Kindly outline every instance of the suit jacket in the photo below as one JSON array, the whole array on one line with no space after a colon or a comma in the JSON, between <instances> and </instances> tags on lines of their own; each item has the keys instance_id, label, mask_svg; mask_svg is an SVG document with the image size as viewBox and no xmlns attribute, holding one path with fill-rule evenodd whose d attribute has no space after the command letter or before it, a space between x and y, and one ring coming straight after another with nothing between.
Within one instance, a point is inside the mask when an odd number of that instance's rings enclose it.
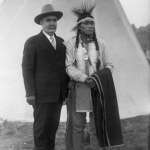
<instances>
[{"instance_id":1,"label":"suit jacket","mask_svg":"<svg viewBox=\"0 0 150 150\"><path fill-rule=\"evenodd\" d=\"M65 68L65 58L66 48L64 44L63 43L63 39L55 35L57 45L55 50L47 38L43 33L42 30L40 33L30 38L25 42L23 54L22 68L24 81L26 92L26 96L30 96L34 95L36 96L36 100L40 102L57 102L59 99L61 95L63 100L64 99L67 86L68 76L66 75Z\"/></svg>"}]
</instances>

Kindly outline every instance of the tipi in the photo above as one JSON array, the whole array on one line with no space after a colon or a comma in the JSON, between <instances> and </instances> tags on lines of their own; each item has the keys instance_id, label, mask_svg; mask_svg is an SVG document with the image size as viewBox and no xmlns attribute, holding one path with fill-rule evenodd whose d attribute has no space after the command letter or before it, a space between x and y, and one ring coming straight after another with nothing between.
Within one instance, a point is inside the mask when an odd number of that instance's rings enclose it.
<instances>
[{"instance_id":1,"label":"tipi","mask_svg":"<svg viewBox=\"0 0 150 150\"><path fill-rule=\"evenodd\" d=\"M1 0L0 11L0 34L0 66L1 70L0 75L0 92L1 90L0 99L0 113L1 117L13 120L32 120L32 109L26 104L25 99L25 95L21 71L21 64L23 45L26 39L40 31L40 27L34 23L33 18L40 12L42 5L49 3L53 3L56 8L62 10L64 13L64 17L59 23L57 32L61 36L66 40L74 34L70 31L74 25L76 20L72 14L71 11L72 8L79 5L82 0L37 0ZM121 118L133 117L133 116L146 114L150 112L150 72L148 64L140 46L132 30L124 12L118 0L96 0L96 9L94 13L96 20L96 27L99 36L103 37L107 46L110 57L114 66L114 70L113 74L117 92L119 107L120 114ZM65 109L63 109L61 120L65 121L66 117Z\"/></svg>"}]
</instances>

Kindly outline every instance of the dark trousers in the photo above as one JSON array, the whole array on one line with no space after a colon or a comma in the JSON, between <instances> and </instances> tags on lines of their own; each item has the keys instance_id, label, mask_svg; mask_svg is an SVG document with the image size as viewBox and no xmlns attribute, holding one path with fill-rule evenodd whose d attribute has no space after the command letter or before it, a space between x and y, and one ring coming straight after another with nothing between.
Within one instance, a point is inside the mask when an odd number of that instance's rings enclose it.
<instances>
[{"instance_id":1,"label":"dark trousers","mask_svg":"<svg viewBox=\"0 0 150 150\"><path fill-rule=\"evenodd\" d=\"M33 126L34 140L34 146L35 144L34 150L54 150L55 144L55 140L56 132L58 128L60 119L60 116L62 104L61 102L57 103L37 103L34 107L34 122Z\"/></svg>"}]
</instances>

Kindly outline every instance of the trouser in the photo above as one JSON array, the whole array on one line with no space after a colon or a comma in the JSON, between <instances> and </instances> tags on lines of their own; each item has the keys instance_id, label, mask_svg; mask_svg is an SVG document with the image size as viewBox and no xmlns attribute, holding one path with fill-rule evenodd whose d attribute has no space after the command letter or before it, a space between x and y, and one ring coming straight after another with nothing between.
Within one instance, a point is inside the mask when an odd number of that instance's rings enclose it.
<instances>
[{"instance_id":1,"label":"trouser","mask_svg":"<svg viewBox=\"0 0 150 150\"><path fill-rule=\"evenodd\" d=\"M86 125L86 112L76 112L75 108L74 101L73 102L70 98L67 104L68 121L67 122L66 139L66 146L67 150L84 150L84 132ZM91 112L89 116L90 118L89 126L90 140L90 145L91 149L96 150L100 150L100 148L97 139L95 125L94 120L94 116L92 112Z\"/></svg>"},{"instance_id":2,"label":"trouser","mask_svg":"<svg viewBox=\"0 0 150 150\"><path fill-rule=\"evenodd\" d=\"M73 140L74 150L84 150L84 131L86 124L86 113L78 112L74 112L73 119ZM97 138L96 135L95 125L94 122L93 113L90 113L89 131L90 135L90 145L93 150L99 150L100 148L98 144Z\"/></svg>"},{"instance_id":3,"label":"trouser","mask_svg":"<svg viewBox=\"0 0 150 150\"><path fill-rule=\"evenodd\" d=\"M34 107L34 122L33 126L34 142L34 150L54 150L55 144L55 140L56 132L58 128L60 119L60 115L61 111L62 103L36 103Z\"/></svg>"}]
</instances>

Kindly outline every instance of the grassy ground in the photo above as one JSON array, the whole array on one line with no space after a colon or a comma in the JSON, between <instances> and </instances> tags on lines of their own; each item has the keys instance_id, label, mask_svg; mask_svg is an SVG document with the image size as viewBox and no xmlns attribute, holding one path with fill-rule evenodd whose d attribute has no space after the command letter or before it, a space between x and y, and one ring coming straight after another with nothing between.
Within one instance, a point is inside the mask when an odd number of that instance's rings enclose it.
<instances>
[{"instance_id":1,"label":"grassy ground","mask_svg":"<svg viewBox=\"0 0 150 150\"><path fill-rule=\"evenodd\" d=\"M32 150L33 143L32 130L32 123L14 122L4 121L0 126L0 150ZM150 122L149 120L150 116L141 116L133 118L122 120L122 127L124 139L124 142L125 146L120 148L115 148L112 150L148 150L148 126ZM64 138L65 130L65 123L61 123L57 134L56 145L56 150L65 150Z\"/></svg>"}]
</instances>

